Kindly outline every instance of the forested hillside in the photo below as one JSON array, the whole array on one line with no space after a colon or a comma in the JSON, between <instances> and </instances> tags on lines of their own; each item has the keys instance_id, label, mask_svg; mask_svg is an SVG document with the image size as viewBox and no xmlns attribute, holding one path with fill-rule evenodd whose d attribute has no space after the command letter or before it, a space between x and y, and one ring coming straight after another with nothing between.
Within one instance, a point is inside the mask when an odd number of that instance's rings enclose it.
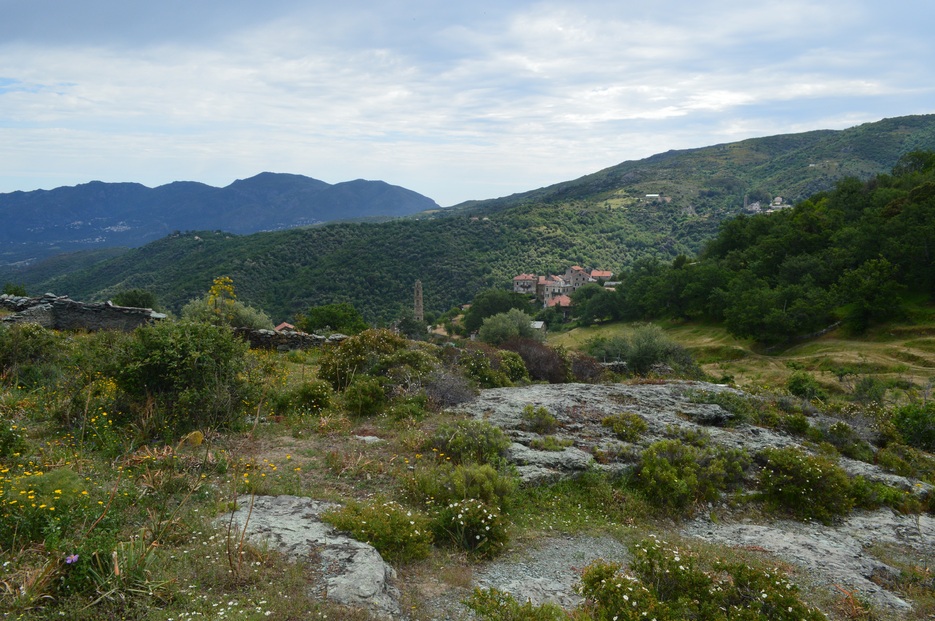
<instances>
[{"instance_id":1,"label":"forested hillside","mask_svg":"<svg viewBox=\"0 0 935 621\"><path fill-rule=\"evenodd\" d=\"M865 183L852 178L841 181L833 191L817 194L790 209L776 213L741 217L728 221L695 261L684 256L667 263L651 260L639 262L623 274L623 284L616 292L578 291L582 304L577 311L592 319L696 318L723 322L732 334L769 343L812 334L839 322L848 330L859 333L876 322L903 318L903 300L908 296L928 301L935 290L935 152L914 152L903 157L890 175L880 175Z\"/></svg>"},{"instance_id":2,"label":"forested hillside","mask_svg":"<svg viewBox=\"0 0 935 621\"><path fill-rule=\"evenodd\" d=\"M423 281L426 310L442 311L471 299L481 288L508 285L513 275L523 271L563 271L569 262L615 270L641 257L658 256L668 259L680 253L692 253L715 232L716 223L708 219L680 219L672 211L645 204L616 208L575 203L545 206L521 206L486 217L457 216L423 221L401 220L379 224L341 224L240 237L214 231L174 235L72 275L44 281L30 288L66 293L79 299L106 299L121 290L140 287L153 291L167 307L178 310L185 302L204 293L218 274L232 277L240 298L269 312L276 319L287 319L313 305L349 300L371 321L394 319L402 307L411 307L415 279Z\"/></svg>"},{"instance_id":3,"label":"forested hillside","mask_svg":"<svg viewBox=\"0 0 935 621\"><path fill-rule=\"evenodd\" d=\"M572 263L620 272L635 265L656 271L680 255L693 256L715 235L721 223L743 211L744 202L767 202L780 195L788 202L831 187L847 173L865 180L890 169L901 155L915 148L935 149L935 114L886 120L841 131L823 131L748 140L732 144L662 154L637 162L627 162L581 179L506 198L469 204L408 219L376 224L342 224L240 237L220 232L179 233L79 271L65 264L36 266L29 271L3 274L3 279L25 284L32 293L49 291L89 300L107 299L122 290L139 287L153 291L168 308L177 310L187 301L203 294L217 275L231 276L241 297L279 320L288 319L312 305L351 301L371 321L389 321L411 304L414 280L423 281L426 310L441 311L470 300L485 287L508 287L512 276L524 272L562 272ZM723 311L707 309L704 316L723 317ZM789 267L802 270L829 268L824 265ZM661 312L679 314L664 303ZM643 317L650 311L626 311ZM704 290L706 280L693 285Z\"/></svg>"}]
</instances>

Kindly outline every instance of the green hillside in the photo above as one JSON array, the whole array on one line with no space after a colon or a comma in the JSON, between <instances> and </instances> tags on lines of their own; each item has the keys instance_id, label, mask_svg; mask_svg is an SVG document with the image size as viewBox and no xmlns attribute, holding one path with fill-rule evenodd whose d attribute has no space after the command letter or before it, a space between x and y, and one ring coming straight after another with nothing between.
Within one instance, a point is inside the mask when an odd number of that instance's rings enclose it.
<instances>
[{"instance_id":1,"label":"green hillside","mask_svg":"<svg viewBox=\"0 0 935 621\"><path fill-rule=\"evenodd\" d=\"M390 320L411 303L414 280L423 280L426 310L442 311L471 299L482 288L507 285L515 273L561 271L571 264L621 271L643 258L668 260L680 254L695 254L716 232L722 220L743 211L744 201L782 196L788 200L801 199L849 174L867 178L890 169L903 152L918 148L935 149L935 114L886 120L842 131L823 131L755 139L701 149L664 153L641 161L625 163L571 182L501 199L471 203L414 218L378 224L342 224L238 237L220 232L177 234L82 270L52 278L48 266L39 278L35 272L20 272L3 278L25 283L31 291L51 291L83 299L105 299L124 289L140 287L153 291L167 307L177 310L188 300L205 292L216 275L232 277L241 299L270 313L274 319L287 319L311 305L350 300L371 321Z\"/></svg>"}]
</instances>

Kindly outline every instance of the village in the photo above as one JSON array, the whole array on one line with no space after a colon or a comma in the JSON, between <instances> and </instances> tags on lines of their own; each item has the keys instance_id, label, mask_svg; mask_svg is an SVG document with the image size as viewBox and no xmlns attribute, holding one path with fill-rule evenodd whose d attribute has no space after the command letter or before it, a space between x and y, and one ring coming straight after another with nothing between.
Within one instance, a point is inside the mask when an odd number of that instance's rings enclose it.
<instances>
[{"instance_id":1,"label":"village","mask_svg":"<svg viewBox=\"0 0 935 621\"><path fill-rule=\"evenodd\" d=\"M551 308L555 307L566 312L572 306L571 294L578 290L581 286L591 283L599 284L611 290L620 283L611 281L613 275L611 271L595 269L589 270L573 264L563 275L548 275L522 274L513 277L513 292L534 295L536 299L542 303L544 308Z\"/></svg>"}]
</instances>

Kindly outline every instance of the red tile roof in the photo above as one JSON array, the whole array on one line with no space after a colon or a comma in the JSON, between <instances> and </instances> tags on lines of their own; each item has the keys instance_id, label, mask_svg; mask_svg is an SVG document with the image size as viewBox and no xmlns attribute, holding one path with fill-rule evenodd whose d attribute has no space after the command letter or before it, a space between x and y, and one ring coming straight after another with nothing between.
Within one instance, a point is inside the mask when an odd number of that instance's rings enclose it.
<instances>
[{"instance_id":1,"label":"red tile roof","mask_svg":"<svg viewBox=\"0 0 935 621\"><path fill-rule=\"evenodd\" d=\"M562 307L569 307L572 305L572 301L569 296L565 295L560 295L552 298L545 304L549 307L559 306Z\"/></svg>"}]
</instances>

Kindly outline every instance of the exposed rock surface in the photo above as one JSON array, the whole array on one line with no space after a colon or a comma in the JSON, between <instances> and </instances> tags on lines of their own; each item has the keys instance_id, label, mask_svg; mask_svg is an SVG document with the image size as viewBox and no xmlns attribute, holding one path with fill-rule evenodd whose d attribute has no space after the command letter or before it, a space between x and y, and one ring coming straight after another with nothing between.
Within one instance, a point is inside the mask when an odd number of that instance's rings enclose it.
<instances>
[{"instance_id":1,"label":"exposed rock surface","mask_svg":"<svg viewBox=\"0 0 935 621\"><path fill-rule=\"evenodd\" d=\"M836 584L845 585L849 590L858 589L860 593L882 607L906 612L911 606L902 599L873 581L899 575L898 570L873 557L866 549L873 544L893 544L923 551L935 551L935 518L927 515L898 515L886 509L876 511L855 513L836 527L782 520L767 524L739 523L716 524L707 519L696 520L683 529L684 534L729 545L753 548L774 554L783 559L807 568L811 574L830 589Z\"/></svg>"},{"instance_id":2,"label":"exposed rock surface","mask_svg":"<svg viewBox=\"0 0 935 621\"><path fill-rule=\"evenodd\" d=\"M380 616L396 617L400 615L399 592L393 583L396 577L395 572L373 547L342 534L320 520L319 515L335 504L292 496L256 496L252 508L246 503L233 513L234 529L240 533L245 523L247 537L254 542L267 544L300 562L317 563L324 578L326 589L324 593L309 593L313 597L326 596L333 601L343 605L366 608ZM217 521L226 527L230 518L230 513Z\"/></svg>"}]
</instances>

